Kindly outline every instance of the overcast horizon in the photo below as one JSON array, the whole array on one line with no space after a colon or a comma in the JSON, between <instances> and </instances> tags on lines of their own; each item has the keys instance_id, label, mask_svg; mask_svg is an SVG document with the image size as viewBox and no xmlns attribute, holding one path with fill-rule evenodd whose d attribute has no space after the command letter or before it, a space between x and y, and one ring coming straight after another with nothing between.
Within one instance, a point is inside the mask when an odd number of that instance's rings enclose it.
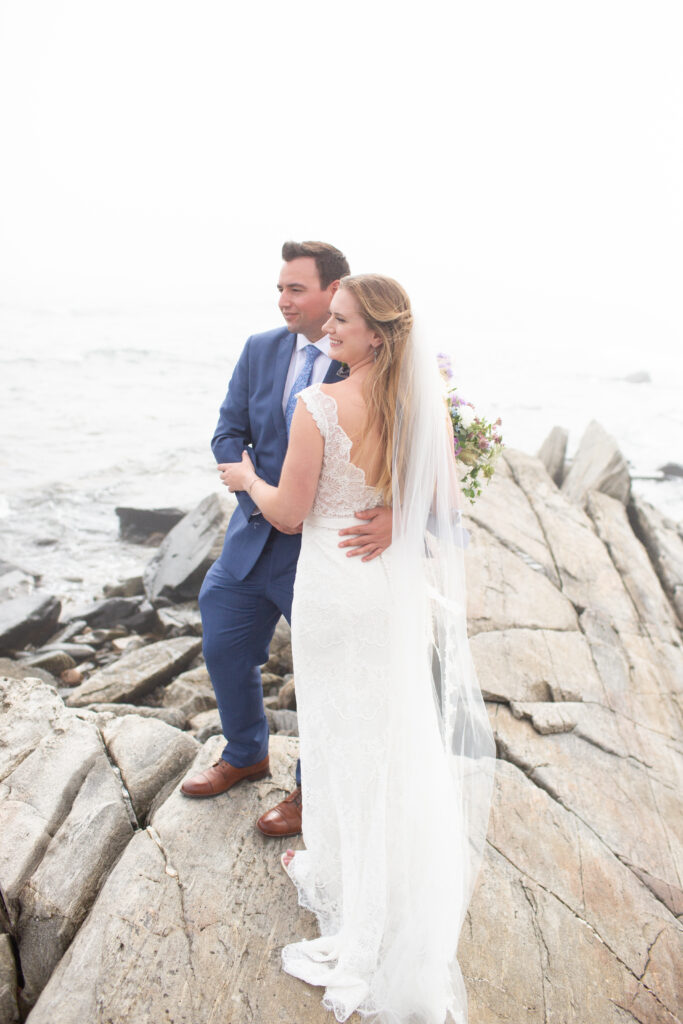
<instances>
[{"instance_id":1,"label":"overcast horizon","mask_svg":"<svg viewBox=\"0 0 683 1024\"><path fill-rule=\"evenodd\" d=\"M7 155L0 166L0 301L3 305L49 309L201 307L205 305L263 305L272 293L283 239L324 238L346 250L354 269L394 274L405 286L430 330L509 334L534 353L550 336L583 337L587 345L667 348L681 341L680 283L683 278L683 69L679 58L681 15L677 3L579 2L568 8L536 2L454 5L350 2L342 12L308 1L287 9L273 2L238 10L210 0L196 5L125 0L114 7L86 0L0 2L0 127Z\"/></svg>"}]
</instances>

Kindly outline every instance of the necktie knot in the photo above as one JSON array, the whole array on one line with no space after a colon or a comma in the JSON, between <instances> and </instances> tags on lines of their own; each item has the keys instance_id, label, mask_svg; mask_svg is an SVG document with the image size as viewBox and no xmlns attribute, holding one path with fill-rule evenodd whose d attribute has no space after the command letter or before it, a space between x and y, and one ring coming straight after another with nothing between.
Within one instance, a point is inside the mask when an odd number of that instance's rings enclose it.
<instances>
[{"instance_id":1,"label":"necktie knot","mask_svg":"<svg viewBox=\"0 0 683 1024\"><path fill-rule=\"evenodd\" d=\"M290 429L293 416L296 405L296 401L298 393L310 384L314 364L317 358L321 353L320 349L313 344L309 344L304 348L305 356L305 361L292 386L285 411L285 418L288 434Z\"/></svg>"}]
</instances>

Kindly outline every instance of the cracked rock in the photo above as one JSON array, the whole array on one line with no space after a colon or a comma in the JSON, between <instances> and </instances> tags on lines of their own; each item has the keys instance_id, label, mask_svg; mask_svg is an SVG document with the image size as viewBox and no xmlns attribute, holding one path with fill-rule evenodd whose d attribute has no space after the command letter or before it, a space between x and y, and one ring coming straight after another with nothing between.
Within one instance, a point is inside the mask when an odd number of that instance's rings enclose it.
<instances>
[{"instance_id":1,"label":"cracked rock","mask_svg":"<svg viewBox=\"0 0 683 1024\"><path fill-rule=\"evenodd\" d=\"M132 803L138 822L144 821L153 799L162 788L183 774L197 752L199 743L192 737L155 718L126 715L113 719L102 726L102 734L111 758L118 767Z\"/></svg>"},{"instance_id":2,"label":"cracked rock","mask_svg":"<svg viewBox=\"0 0 683 1024\"><path fill-rule=\"evenodd\" d=\"M122 788L109 763L99 731L92 722L83 721L65 707L52 688L37 680L0 680L0 697L3 713L3 729L0 747L0 892L9 927L18 946L24 980L22 1007L30 1007L87 913L101 883L132 834Z\"/></svg>"},{"instance_id":3,"label":"cracked rock","mask_svg":"<svg viewBox=\"0 0 683 1024\"><path fill-rule=\"evenodd\" d=\"M589 491L593 490L602 492L627 505L630 494L630 476L627 464L614 439L596 421L592 421L586 429L562 485L562 489L569 499L578 504L582 503Z\"/></svg>"},{"instance_id":4,"label":"cracked rock","mask_svg":"<svg viewBox=\"0 0 683 1024\"><path fill-rule=\"evenodd\" d=\"M564 475L564 468L568 437L568 431L564 427L554 426L542 444L537 454L538 459L542 462L556 486L561 487Z\"/></svg>"},{"instance_id":5,"label":"cracked rock","mask_svg":"<svg viewBox=\"0 0 683 1024\"><path fill-rule=\"evenodd\" d=\"M94 703L131 701L148 693L157 686L166 682L188 665L201 648L202 640L196 637L180 637L162 641L135 650L94 673L89 679L74 690L67 699L67 705L75 707L82 707Z\"/></svg>"},{"instance_id":6,"label":"cracked rock","mask_svg":"<svg viewBox=\"0 0 683 1024\"><path fill-rule=\"evenodd\" d=\"M18 1024L21 1019L18 1004L18 984L15 959L9 935L0 933L0 1021L4 1024Z\"/></svg>"},{"instance_id":7,"label":"cracked rock","mask_svg":"<svg viewBox=\"0 0 683 1024\"><path fill-rule=\"evenodd\" d=\"M256 818L284 796L291 788L299 741L275 736L271 741L271 779L243 784L212 800L189 800L177 790L152 814L151 829L137 833L106 882L88 918L57 967L31 1015L30 1024L89 1024L172 1020L203 1024L216 1020L247 1022L304 1021L308 1024L329 1024L329 1016L320 1003L320 990L307 988L280 970L279 950L286 941L316 934L312 916L297 906L296 893L278 863L284 844L265 839L254 826ZM215 736L202 747L191 770L202 770L219 757L224 741Z\"/></svg>"},{"instance_id":8,"label":"cracked rock","mask_svg":"<svg viewBox=\"0 0 683 1024\"><path fill-rule=\"evenodd\" d=\"M146 595L153 605L162 598L178 602L196 599L207 570L220 553L228 521L234 506L217 494L210 494L191 512L184 516L170 531L145 569L143 576L143 583Z\"/></svg>"}]
</instances>

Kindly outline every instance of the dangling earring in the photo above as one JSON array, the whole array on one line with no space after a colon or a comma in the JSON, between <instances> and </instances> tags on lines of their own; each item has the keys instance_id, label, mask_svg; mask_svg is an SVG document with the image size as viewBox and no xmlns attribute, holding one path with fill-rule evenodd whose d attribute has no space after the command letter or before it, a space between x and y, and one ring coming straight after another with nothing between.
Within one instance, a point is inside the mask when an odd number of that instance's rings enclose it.
<instances>
[{"instance_id":1,"label":"dangling earring","mask_svg":"<svg viewBox=\"0 0 683 1024\"><path fill-rule=\"evenodd\" d=\"M373 349L373 359L376 363L378 355L379 347L380 346L375 346Z\"/></svg>"}]
</instances>

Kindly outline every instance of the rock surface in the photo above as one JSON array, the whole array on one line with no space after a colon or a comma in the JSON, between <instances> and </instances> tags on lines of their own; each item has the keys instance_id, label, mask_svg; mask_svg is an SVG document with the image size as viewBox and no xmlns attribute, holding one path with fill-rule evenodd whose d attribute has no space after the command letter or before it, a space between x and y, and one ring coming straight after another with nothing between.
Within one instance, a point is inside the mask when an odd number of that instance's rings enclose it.
<instances>
[{"instance_id":1,"label":"rock surface","mask_svg":"<svg viewBox=\"0 0 683 1024\"><path fill-rule=\"evenodd\" d=\"M54 631L61 609L61 603L53 596L40 591L18 596L0 602L0 652L19 650L28 645L43 643Z\"/></svg>"},{"instance_id":2,"label":"rock surface","mask_svg":"<svg viewBox=\"0 0 683 1024\"><path fill-rule=\"evenodd\" d=\"M188 664L201 648L201 639L193 637L181 637L149 645L135 650L97 672L70 694L67 703L73 707L98 702L118 702L141 696L167 681Z\"/></svg>"},{"instance_id":3,"label":"rock surface","mask_svg":"<svg viewBox=\"0 0 683 1024\"><path fill-rule=\"evenodd\" d=\"M4 657L0 659L0 677L20 679L29 678L37 678L53 686L57 687L57 679L49 672L43 669L29 666L26 661L18 661Z\"/></svg>"},{"instance_id":4,"label":"rock surface","mask_svg":"<svg viewBox=\"0 0 683 1024\"><path fill-rule=\"evenodd\" d=\"M109 721L111 717L118 717L131 714L143 717L155 718L177 729L186 729L188 722L188 718L180 709L169 707L162 707L115 703L93 703L87 705L88 710L96 714L100 723Z\"/></svg>"},{"instance_id":5,"label":"rock surface","mask_svg":"<svg viewBox=\"0 0 683 1024\"><path fill-rule=\"evenodd\" d=\"M329 1022L317 993L279 971L279 948L297 935L314 935L312 917L297 907L295 893L278 860L288 841L268 841L253 827L256 818L289 791L298 741L276 737L271 744L272 778L255 784L244 784L213 800L188 800L177 791L153 814L149 828L137 833L107 881L87 921L53 975L30 1019L31 1024L59 1020L61 1024L174 1020L197 1024L202 1021ZM206 742L192 769L201 771L220 755L222 740L218 736Z\"/></svg>"},{"instance_id":6,"label":"rock surface","mask_svg":"<svg viewBox=\"0 0 683 1024\"><path fill-rule=\"evenodd\" d=\"M18 1024L20 1017L17 998L18 986L15 961L10 936L6 933L0 932L0 1023L5 1024Z\"/></svg>"},{"instance_id":7,"label":"rock surface","mask_svg":"<svg viewBox=\"0 0 683 1024\"><path fill-rule=\"evenodd\" d=\"M268 660L263 667L263 672L281 676L292 672L291 630L286 620L282 616L276 626L270 646Z\"/></svg>"},{"instance_id":8,"label":"rock surface","mask_svg":"<svg viewBox=\"0 0 683 1024\"><path fill-rule=\"evenodd\" d=\"M141 544L147 542L152 535L164 536L185 516L185 512L176 508L148 509L140 509L129 507L116 507L115 512L119 520L119 536L128 542Z\"/></svg>"},{"instance_id":9,"label":"rock surface","mask_svg":"<svg viewBox=\"0 0 683 1024\"><path fill-rule=\"evenodd\" d=\"M153 605L161 598L167 598L173 601L183 601L196 598L207 570L220 553L226 528L233 506L217 494L210 494L169 532L155 556L149 562L143 575L145 592Z\"/></svg>"},{"instance_id":10,"label":"rock surface","mask_svg":"<svg viewBox=\"0 0 683 1024\"><path fill-rule=\"evenodd\" d=\"M198 742L190 736L157 719L132 715L127 715L114 718L100 728L110 757L117 765L121 773L123 783L130 797L138 822L143 823L154 798L161 789L179 778L198 751Z\"/></svg>"},{"instance_id":11,"label":"rock surface","mask_svg":"<svg viewBox=\"0 0 683 1024\"><path fill-rule=\"evenodd\" d=\"M596 421L592 421L585 431L571 465L562 483L562 490L572 501L581 502L591 490L601 491L627 504L630 493L630 477L627 464L614 439Z\"/></svg>"},{"instance_id":12,"label":"rock surface","mask_svg":"<svg viewBox=\"0 0 683 1024\"><path fill-rule=\"evenodd\" d=\"M0 753L0 893L19 951L24 982L22 1004L31 1006L83 920L103 879L130 839L133 831L119 780L113 772L98 729L67 711L54 689L32 680L0 680L0 698L3 715L3 743Z\"/></svg>"},{"instance_id":13,"label":"rock surface","mask_svg":"<svg viewBox=\"0 0 683 1024\"><path fill-rule=\"evenodd\" d=\"M133 716L109 718L100 730L97 715L67 709L54 689L38 679L0 679L0 706L3 727L0 745L0 905L0 920L12 934L18 951L24 983L18 1001L23 1014L32 1006L88 913L103 882L133 836L148 808L184 771L199 749L195 739L159 721ZM12 1020L8 1008L17 995L7 936L0 935L0 1005L4 1014L0 1020Z\"/></svg>"},{"instance_id":14,"label":"rock surface","mask_svg":"<svg viewBox=\"0 0 683 1024\"><path fill-rule=\"evenodd\" d=\"M86 622L93 629L121 626L128 629L142 632L155 626L157 621L154 609L143 597L136 597L112 596L78 610L78 618Z\"/></svg>"},{"instance_id":15,"label":"rock surface","mask_svg":"<svg viewBox=\"0 0 683 1024\"><path fill-rule=\"evenodd\" d=\"M473 538L466 553L472 652L496 737L499 760L485 861L461 936L460 960L470 1001L469 1024L679 1024L683 993L680 986L683 839L680 834L680 780L683 775L683 657L676 601L682 582L678 529L642 507L591 489L573 501L557 488L539 460L508 450L467 520ZM0 886L27 985L22 995L24 1015L46 982L28 1024L128 1024L132 1021L330 1024L319 992L281 974L278 951L289 939L316 933L279 864L279 854L292 840L266 841L253 821L291 789L299 741L281 735L270 738L273 778L239 786L212 801L188 800L178 792L178 775L207 766L220 755L224 739L217 734L203 744L151 718L64 708L54 691L39 682L11 681L22 690L0 731L0 830L11 837L12 857L0 858ZM93 807L125 808L125 840L105 880L84 874L84 914L65 870L55 871L84 812L85 783L92 775ZM207 732L218 724L206 669L188 670L154 696ZM270 718L292 699L287 628L282 624L265 672ZM0 946L0 1007L6 975L11 1005L14 966ZM61 851L55 840L69 818L75 824ZM93 863L98 863L95 829L86 830ZM23 802L16 821L7 814L17 793ZM122 803L103 798L112 779ZM157 766L156 784L144 788ZM59 910L45 913L49 898Z\"/></svg>"},{"instance_id":16,"label":"rock surface","mask_svg":"<svg viewBox=\"0 0 683 1024\"><path fill-rule=\"evenodd\" d=\"M568 437L568 431L564 428L555 425L547 436L537 454L538 459L543 463L548 473L558 487L562 485L564 474L564 469Z\"/></svg>"},{"instance_id":17,"label":"rock surface","mask_svg":"<svg viewBox=\"0 0 683 1024\"><path fill-rule=\"evenodd\" d=\"M162 699L163 706L170 709L176 709L190 719L202 712L216 708L217 704L215 695L206 666L202 666L182 673L169 685L165 689Z\"/></svg>"},{"instance_id":18,"label":"rock surface","mask_svg":"<svg viewBox=\"0 0 683 1024\"><path fill-rule=\"evenodd\" d=\"M632 504L633 519L639 536L646 548L662 586L675 608L679 623L683 623L683 540L679 531L648 503L635 498Z\"/></svg>"}]
</instances>

